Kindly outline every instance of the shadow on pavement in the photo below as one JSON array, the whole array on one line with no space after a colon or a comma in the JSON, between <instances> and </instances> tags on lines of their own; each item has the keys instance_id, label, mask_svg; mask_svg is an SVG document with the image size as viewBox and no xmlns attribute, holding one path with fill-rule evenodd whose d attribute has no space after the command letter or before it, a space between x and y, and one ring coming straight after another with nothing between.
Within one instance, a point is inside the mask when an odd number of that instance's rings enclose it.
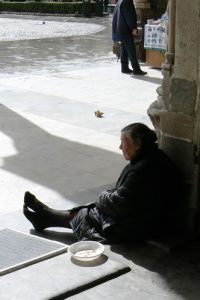
<instances>
[{"instance_id":1,"label":"shadow on pavement","mask_svg":"<svg viewBox=\"0 0 200 300\"><path fill-rule=\"evenodd\" d=\"M170 298L169 291L175 292L177 294L183 296L183 299L191 300L195 300L199 299L200 289L200 242L198 241L181 247L169 253L163 252L162 250L150 245L144 243L140 243L132 245L112 245L110 250L121 255L125 258L132 262L136 268L140 266L151 272L149 276L141 270L136 270L140 273L141 278L146 275L145 279L146 285L146 289L148 289L148 276L151 283L153 282L154 286L161 287L161 280L164 279L165 283L161 293L167 292L166 293ZM178 297L174 298L174 293L171 299L181 299ZM165 291L163 291L164 287Z\"/></svg>"},{"instance_id":2,"label":"shadow on pavement","mask_svg":"<svg viewBox=\"0 0 200 300\"><path fill-rule=\"evenodd\" d=\"M98 193L105 188L105 184L107 183L106 174L111 167L114 168L122 159L120 155L101 149L77 143L52 135L18 114L4 106L0 104L0 127L2 132L13 140L13 144L16 149L17 154L3 158L3 169L58 192L66 198L73 197L73 201L80 204L91 201L88 197L98 196ZM85 191L82 198L81 190ZM115 175L117 180L118 174ZM107 178L111 176L109 174ZM94 197L92 200L95 201Z\"/></svg>"},{"instance_id":3,"label":"shadow on pavement","mask_svg":"<svg viewBox=\"0 0 200 300\"><path fill-rule=\"evenodd\" d=\"M34 229L31 229L30 232L31 235L39 236L40 237L55 241L65 244L70 245L76 242L77 242L77 240L72 231L69 229L64 229L64 231L60 231L60 228L54 230L50 229L45 230L41 233L36 232ZM67 232L68 230L70 231L68 232Z\"/></svg>"},{"instance_id":4,"label":"shadow on pavement","mask_svg":"<svg viewBox=\"0 0 200 300\"><path fill-rule=\"evenodd\" d=\"M140 80L155 84L157 84L155 85L160 84L161 86L162 82L162 79L160 78L150 76L152 77L147 76L149 75L148 74L144 76L141 76L137 75L139 76L133 75L131 75L131 77L136 78L138 79L136 80Z\"/></svg>"}]
</instances>

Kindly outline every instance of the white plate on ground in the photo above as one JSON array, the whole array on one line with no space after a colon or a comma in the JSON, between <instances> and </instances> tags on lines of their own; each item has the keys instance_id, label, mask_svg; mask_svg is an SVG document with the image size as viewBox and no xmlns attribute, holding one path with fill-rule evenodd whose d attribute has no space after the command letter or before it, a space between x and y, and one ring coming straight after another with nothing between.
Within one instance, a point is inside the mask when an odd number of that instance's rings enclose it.
<instances>
[{"instance_id":1,"label":"white plate on ground","mask_svg":"<svg viewBox=\"0 0 200 300\"><path fill-rule=\"evenodd\" d=\"M105 249L105 247L101 244L97 242L93 241L81 241L76 243L75 243L70 246L69 245L68 251L69 253L74 259L82 261L91 261L96 259L100 257L103 253Z\"/></svg>"}]
</instances>

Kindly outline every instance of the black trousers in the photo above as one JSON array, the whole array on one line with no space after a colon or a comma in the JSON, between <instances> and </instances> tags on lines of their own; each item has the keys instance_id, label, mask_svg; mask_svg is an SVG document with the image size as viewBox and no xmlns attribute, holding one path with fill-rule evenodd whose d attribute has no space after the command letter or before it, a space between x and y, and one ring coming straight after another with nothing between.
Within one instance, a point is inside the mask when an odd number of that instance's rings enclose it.
<instances>
[{"instance_id":1,"label":"black trousers","mask_svg":"<svg viewBox=\"0 0 200 300\"><path fill-rule=\"evenodd\" d=\"M139 71L140 69L140 65L139 65L136 53L136 49L133 36L131 36L129 37L121 40L121 58L120 56L121 64L124 65L128 65L128 64L130 60L131 65L133 69L133 71Z\"/></svg>"}]
</instances>

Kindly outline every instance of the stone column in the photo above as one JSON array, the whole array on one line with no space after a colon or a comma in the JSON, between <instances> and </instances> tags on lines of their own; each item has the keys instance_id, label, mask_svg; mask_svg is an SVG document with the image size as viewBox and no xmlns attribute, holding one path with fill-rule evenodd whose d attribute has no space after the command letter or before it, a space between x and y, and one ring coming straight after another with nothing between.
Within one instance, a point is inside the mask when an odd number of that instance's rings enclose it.
<instances>
[{"instance_id":1,"label":"stone column","mask_svg":"<svg viewBox=\"0 0 200 300\"><path fill-rule=\"evenodd\" d=\"M196 223L199 222L198 226L200 232L200 132L200 82L199 78L200 70L200 52L199 47L200 35L199 0L187 1L189 0L169 0L168 9L169 16L168 33L168 47L166 55L166 60L162 67L162 71L163 77L162 86L157 89L158 93L158 99L149 107L148 112L159 138L159 147L165 151L172 159L178 167L180 172L180 198L179 215L180 219L178 223L186 230L193 232L198 229Z\"/></svg>"},{"instance_id":2,"label":"stone column","mask_svg":"<svg viewBox=\"0 0 200 300\"><path fill-rule=\"evenodd\" d=\"M163 81L162 86L163 104L164 108L168 110L169 109L170 93L170 84L171 76L173 75L173 71L175 55L175 45L176 25L176 0L169 0L168 5L167 12L168 10L168 42L167 51L165 55L166 56L166 60L162 67Z\"/></svg>"},{"instance_id":3,"label":"stone column","mask_svg":"<svg viewBox=\"0 0 200 300\"><path fill-rule=\"evenodd\" d=\"M169 17L168 28L168 49L166 55L167 63L171 64L172 65L174 64L175 48L175 33L176 15L176 0L170 0L168 3L168 13Z\"/></svg>"},{"instance_id":4,"label":"stone column","mask_svg":"<svg viewBox=\"0 0 200 300\"><path fill-rule=\"evenodd\" d=\"M168 45L166 55L166 59L162 66L162 71L163 77L162 84L163 85L158 88L157 87L158 98L156 101L151 104L148 110L148 113L160 139L162 134L161 131L161 126L160 122L161 116L168 111L169 107L170 97L170 84L171 78L173 71L174 60L175 54L175 39L176 17L176 0L169 0L168 5L167 12L168 10Z\"/></svg>"}]
</instances>

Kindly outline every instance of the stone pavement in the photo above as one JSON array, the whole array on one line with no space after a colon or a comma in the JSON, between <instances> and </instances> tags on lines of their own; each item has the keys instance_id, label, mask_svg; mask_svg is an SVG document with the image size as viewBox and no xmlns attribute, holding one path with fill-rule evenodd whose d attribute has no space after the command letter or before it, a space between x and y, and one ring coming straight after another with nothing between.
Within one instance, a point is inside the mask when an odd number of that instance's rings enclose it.
<instances>
[{"instance_id":1,"label":"stone pavement","mask_svg":"<svg viewBox=\"0 0 200 300\"><path fill-rule=\"evenodd\" d=\"M143 78L120 74L120 65L112 53L111 28L111 17L88 19L45 16L28 16L0 15L0 18L23 19L22 26L25 31L27 19L38 22L70 22L80 27L72 28L78 30L73 36L53 37L48 33L46 38L5 41L0 42L1 59L0 64L0 138L1 142L0 157L1 198L0 207L0 228L9 227L29 233L31 226L22 215L23 196L25 191L29 190L48 204L55 208L66 209L72 206L95 200L101 190L110 187L116 180L125 162L118 148L120 141L120 128L132 122L143 122L152 127L146 111L150 104L157 98L156 89L161 83L162 77L160 70L142 66L149 74ZM106 247L108 255L127 263L133 270L129 273L71 298L76 299L124 299L161 300L165 299L180 300L186 299L197 300L200 296L198 251L194 252L193 246L188 246L180 252L168 254L150 245L120 246ZM47 230L44 236L69 243L75 241L70 231L59 229ZM91 31L79 36L79 29L83 27L86 22L90 31L90 24L100 25L95 33ZM104 118L97 118L94 113L97 109L104 112Z\"/></svg>"},{"instance_id":2,"label":"stone pavement","mask_svg":"<svg viewBox=\"0 0 200 300\"><path fill-rule=\"evenodd\" d=\"M98 18L84 21L99 23L106 30L93 34L73 37L51 38L1 42L1 70L0 74L1 112L1 138L2 142L1 153L1 176L4 180L2 191L1 214L13 211L21 207L24 190L29 189L47 201L57 199L62 199L67 206L74 204L73 195L90 189L94 189L114 182L125 163L118 148L120 141L120 129L129 123L140 121L152 126L146 112L147 107L156 97L156 88L161 81L161 74L159 70L148 69L149 75L143 78L124 75L120 73L120 66L112 52L112 45L110 29L111 18ZM99 109L104 112L104 118L96 118L94 112ZM34 21L41 22L41 17L26 16ZM42 16L42 20L51 20L54 18ZM77 19L72 19L72 23L77 23ZM8 15L13 21L14 15ZM64 21L63 16L59 20Z\"/></svg>"}]
</instances>

